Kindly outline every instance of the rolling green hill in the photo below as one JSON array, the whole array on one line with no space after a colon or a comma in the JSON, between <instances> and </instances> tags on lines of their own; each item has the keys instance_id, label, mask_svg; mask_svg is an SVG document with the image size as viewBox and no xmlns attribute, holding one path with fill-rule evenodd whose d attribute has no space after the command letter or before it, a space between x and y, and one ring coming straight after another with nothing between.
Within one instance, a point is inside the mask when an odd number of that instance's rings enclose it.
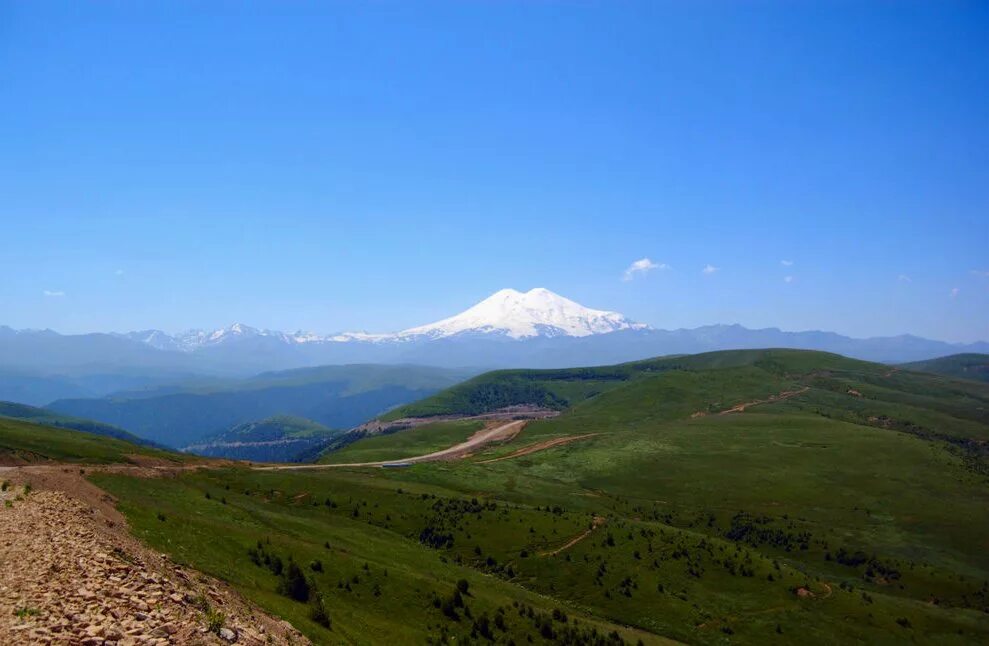
<instances>
[{"instance_id":1,"label":"rolling green hill","mask_svg":"<svg viewBox=\"0 0 989 646\"><path fill-rule=\"evenodd\" d=\"M304 418L285 415L279 415L259 421L236 425L231 429L195 445L183 449L204 456L256 461L281 462L298 462L316 454L341 432Z\"/></svg>"},{"instance_id":2,"label":"rolling green hill","mask_svg":"<svg viewBox=\"0 0 989 646\"><path fill-rule=\"evenodd\" d=\"M0 417L0 465L18 465L53 461L100 464L133 462L139 459L149 458L176 463L188 462L191 458L175 453L105 435L85 431L54 427L7 417Z\"/></svg>"},{"instance_id":3,"label":"rolling green hill","mask_svg":"<svg viewBox=\"0 0 989 646\"><path fill-rule=\"evenodd\" d=\"M989 382L989 354L967 353L947 356L929 360L902 364L898 367L905 369L942 375L955 378L975 380Z\"/></svg>"},{"instance_id":4,"label":"rolling green hill","mask_svg":"<svg viewBox=\"0 0 989 646\"><path fill-rule=\"evenodd\" d=\"M248 596L290 620L319 643L452 642L618 643L575 639L567 630L591 627L632 643L665 637L688 643L982 643L989 640L989 467L989 386L813 352L762 350L676 357L577 371L503 371L485 375L406 408L396 415L474 413L517 404L551 405L563 411L558 417L530 422L512 442L483 449L465 460L392 469L341 468L305 471L208 470L150 482L100 475L98 481L115 495L139 535L176 558L229 580ZM467 431L444 421L403 432L361 439L344 450L389 460L455 440ZM332 619L330 631L310 619L307 606L280 595L271 555L312 566L308 572ZM454 603L453 580L467 580L471 594Z\"/></svg>"},{"instance_id":5,"label":"rolling green hill","mask_svg":"<svg viewBox=\"0 0 989 646\"><path fill-rule=\"evenodd\" d=\"M151 444L149 442L115 426L91 420L64 415L42 408L17 403L0 401L0 418L6 418L23 420L44 426L83 431L89 433L111 437L136 444Z\"/></svg>"}]
</instances>

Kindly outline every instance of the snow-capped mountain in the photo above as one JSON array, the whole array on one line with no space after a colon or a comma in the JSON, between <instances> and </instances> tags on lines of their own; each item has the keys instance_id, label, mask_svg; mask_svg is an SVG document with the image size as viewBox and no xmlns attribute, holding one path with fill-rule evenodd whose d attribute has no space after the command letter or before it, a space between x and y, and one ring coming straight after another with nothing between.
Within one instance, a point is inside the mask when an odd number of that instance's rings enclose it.
<instances>
[{"instance_id":1,"label":"snow-capped mountain","mask_svg":"<svg viewBox=\"0 0 989 646\"><path fill-rule=\"evenodd\" d=\"M224 344L233 341L260 338L265 338L288 344L295 344L326 340L326 338L302 331L291 333L256 328L239 323L235 323L229 326L213 330L192 329L174 335L170 335L160 330L145 330L117 335L122 337L140 342L160 350L192 352L202 348Z\"/></svg>"},{"instance_id":2,"label":"snow-capped mountain","mask_svg":"<svg viewBox=\"0 0 989 646\"><path fill-rule=\"evenodd\" d=\"M624 330L647 329L646 325L634 322L617 312L591 309L544 288L535 288L525 292L509 289L502 289L463 312L436 322L395 333L375 334L364 332L348 332L327 336L303 332L288 333L255 328L239 323L212 331L198 329L170 335L158 330L148 330L123 334L126 338L144 343L157 349L191 352L240 340L264 338L289 345L317 343L383 343L438 339L464 335L494 335L518 340L539 337L582 337Z\"/></svg>"},{"instance_id":3,"label":"snow-capped mountain","mask_svg":"<svg viewBox=\"0 0 989 646\"><path fill-rule=\"evenodd\" d=\"M581 337L632 329L643 329L648 326L634 322L617 312L591 309L544 288L535 288L525 293L512 289L503 289L461 313L434 323L408 329L395 335L399 338L422 337L434 339L466 334L499 334L515 339L564 336Z\"/></svg>"}]
</instances>

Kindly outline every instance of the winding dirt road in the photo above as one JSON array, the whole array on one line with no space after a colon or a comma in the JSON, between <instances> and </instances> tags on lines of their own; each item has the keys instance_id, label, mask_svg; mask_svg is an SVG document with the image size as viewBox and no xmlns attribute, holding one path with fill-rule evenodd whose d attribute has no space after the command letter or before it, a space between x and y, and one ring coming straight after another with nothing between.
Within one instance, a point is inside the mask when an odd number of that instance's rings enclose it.
<instances>
[{"instance_id":1,"label":"winding dirt road","mask_svg":"<svg viewBox=\"0 0 989 646\"><path fill-rule=\"evenodd\" d=\"M398 466L424 462L450 460L464 457L479 448L490 443L510 440L522 430L528 420L516 420L488 429L483 429L475 433L466 441L442 450L418 456L393 460L351 463L287 465L279 465L260 467L253 467L257 470L301 470L352 467L375 467Z\"/></svg>"}]
</instances>

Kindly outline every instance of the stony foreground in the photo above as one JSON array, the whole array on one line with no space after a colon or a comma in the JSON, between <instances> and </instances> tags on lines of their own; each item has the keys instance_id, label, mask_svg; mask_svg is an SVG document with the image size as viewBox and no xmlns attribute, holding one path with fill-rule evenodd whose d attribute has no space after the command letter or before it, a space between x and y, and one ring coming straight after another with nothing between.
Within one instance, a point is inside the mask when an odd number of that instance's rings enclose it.
<instances>
[{"instance_id":1,"label":"stony foreground","mask_svg":"<svg viewBox=\"0 0 989 646\"><path fill-rule=\"evenodd\" d=\"M309 642L288 624L265 615L217 581L172 563L167 557L150 550L128 535L120 522L60 491L25 491L24 487L9 484L0 494L0 643L5 645L24 644L281 644L304 644Z\"/></svg>"}]
</instances>

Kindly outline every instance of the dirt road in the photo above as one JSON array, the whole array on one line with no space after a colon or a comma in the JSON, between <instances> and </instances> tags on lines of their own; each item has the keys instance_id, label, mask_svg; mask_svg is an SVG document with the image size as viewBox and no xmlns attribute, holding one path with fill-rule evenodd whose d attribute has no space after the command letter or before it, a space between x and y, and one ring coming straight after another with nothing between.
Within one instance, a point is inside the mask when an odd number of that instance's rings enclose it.
<instances>
[{"instance_id":1,"label":"dirt road","mask_svg":"<svg viewBox=\"0 0 989 646\"><path fill-rule=\"evenodd\" d=\"M258 470L301 470L352 467L372 467L399 466L424 462L450 460L463 457L486 445L494 442L510 440L521 431L527 420L516 420L487 429L483 429L477 432L464 442L442 450L418 456L394 460L352 463L291 465L280 465L260 467L253 467Z\"/></svg>"}]
</instances>

